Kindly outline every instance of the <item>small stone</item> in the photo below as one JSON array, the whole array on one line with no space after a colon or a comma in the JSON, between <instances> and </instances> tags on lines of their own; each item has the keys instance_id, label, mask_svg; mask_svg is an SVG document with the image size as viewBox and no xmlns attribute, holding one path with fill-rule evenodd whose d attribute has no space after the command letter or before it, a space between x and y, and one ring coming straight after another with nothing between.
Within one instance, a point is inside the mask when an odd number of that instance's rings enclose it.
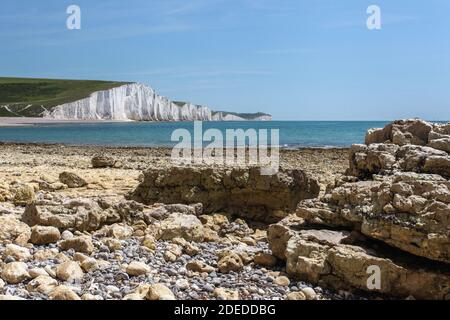
<instances>
[{"instance_id":1,"label":"small stone","mask_svg":"<svg viewBox=\"0 0 450 320\"><path fill-rule=\"evenodd\" d=\"M228 252L219 260L218 265L219 271L222 273L227 273L231 271L236 271L234 272L241 271L243 268L243 262L241 258L237 253L232 252Z\"/></svg>"},{"instance_id":2,"label":"small stone","mask_svg":"<svg viewBox=\"0 0 450 320\"><path fill-rule=\"evenodd\" d=\"M35 226L31 228L31 233L30 242L37 245L43 245L57 242L60 238L61 236L60 232L57 228L50 226Z\"/></svg>"},{"instance_id":3,"label":"small stone","mask_svg":"<svg viewBox=\"0 0 450 320\"><path fill-rule=\"evenodd\" d=\"M94 295L89 293L86 293L81 296L82 301L83 300L89 300L94 301L103 300L103 298L102 297L98 295Z\"/></svg>"},{"instance_id":4,"label":"small stone","mask_svg":"<svg viewBox=\"0 0 450 320\"><path fill-rule=\"evenodd\" d=\"M143 246L153 251L156 250L156 242L155 238L151 235L146 234L142 242L142 246Z\"/></svg>"},{"instance_id":5,"label":"small stone","mask_svg":"<svg viewBox=\"0 0 450 320\"><path fill-rule=\"evenodd\" d=\"M221 300L239 300L240 298L239 293L237 290L233 290L225 288L216 288L213 293L213 295L217 298Z\"/></svg>"},{"instance_id":6,"label":"small stone","mask_svg":"<svg viewBox=\"0 0 450 320\"><path fill-rule=\"evenodd\" d=\"M13 244L7 244L5 250L4 254L7 256L11 256L12 257L17 261L25 261L29 260L32 256L29 249L24 247Z\"/></svg>"},{"instance_id":7,"label":"small stone","mask_svg":"<svg viewBox=\"0 0 450 320\"><path fill-rule=\"evenodd\" d=\"M127 266L126 271L129 275L134 276L138 276L150 273L151 269L148 265L142 262L134 261Z\"/></svg>"},{"instance_id":8,"label":"small stone","mask_svg":"<svg viewBox=\"0 0 450 320\"><path fill-rule=\"evenodd\" d=\"M203 273L203 272L210 273L215 271L215 268L211 266L210 266L203 262L198 260L193 260L195 261L191 261L186 264L186 269L191 271Z\"/></svg>"},{"instance_id":9,"label":"small stone","mask_svg":"<svg viewBox=\"0 0 450 320\"><path fill-rule=\"evenodd\" d=\"M77 252L85 253L90 255L94 250L95 249L93 244L92 241L91 237L87 236L79 236L70 239L64 240L59 243L60 248L63 250L67 250L72 249L76 251Z\"/></svg>"},{"instance_id":10,"label":"small stone","mask_svg":"<svg viewBox=\"0 0 450 320\"><path fill-rule=\"evenodd\" d=\"M95 168L103 168L114 167L116 162L114 158L102 155L96 155L91 159L92 167Z\"/></svg>"},{"instance_id":11,"label":"small stone","mask_svg":"<svg viewBox=\"0 0 450 320\"><path fill-rule=\"evenodd\" d=\"M314 300L316 297L316 293L313 288L307 287L306 287L301 290L301 291L305 296L307 300Z\"/></svg>"},{"instance_id":12,"label":"small stone","mask_svg":"<svg viewBox=\"0 0 450 320\"><path fill-rule=\"evenodd\" d=\"M46 269L40 268L31 268L33 269L29 269L29 273L31 278L36 278L40 276L48 276L48 273L44 270Z\"/></svg>"},{"instance_id":13,"label":"small stone","mask_svg":"<svg viewBox=\"0 0 450 320\"><path fill-rule=\"evenodd\" d=\"M175 285L178 289L183 290L185 290L189 288L189 282L185 279L180 279L176 281Z\"/></svg>"},{"instance_id":14,"label":"small stone","mask_svg":"<svg viewBox=\"0 0 450 320\"><path fill-rule=\"evenodd\" d=\"M58 250L55 248L51 249L43 249L37 250L34 254L34 259L40 261L50 260L55 258L58 253Z\"/></svg>"},{"instance_id":15,"label":"small stone","mask_svg":"<svg viewBox=\"0 0 450 320\"><path fill-rule=\"evenodd\" d=\"M120 240L112 238L106 238L101 241L107 246L110 251L116 251L121 249L122 248L122 244Z\"/></svg>"},{"instance_id":16,"label":"small stone","mask_svg":"<svg viewBox=\"0 0 450 320\"><path fill-rule=\"evenodd\" d=\"M15 300L26 300L26 299L16 296L10 295L0 295L0 301Z\"/></svg>"},{"instance_id":17,"label":"small stone","mask_svg":"<svg viewBox=\"0 0 450 320\"><path fill-rule=\"evenodd\" d=\"M85 272L92 272L98 269L99 267L99 265L96 259L92 258L88 258L83 261L82 260L81 266Z\"/></svg>"},{"instance_id":18,"label":"small stone","mask_svg":"<svg viewBox=\"0 0 450 320\"><path fill-rule=\"evenodd\" d=\"M280 276L276 278L275 277L274 283L280 286L286 287L289 286L290 282L290 280L285 276Z\"/></svg>"},{"instance_id":19,"label":"small stone","mask_svg":"<svg viewBox=\"0 0 450 320\"><path fill-rule=\"evenodd\" d=\"M35 192L33 187L29 185L25 184L18 187L15 194L13 201L15 205L26 205L32 203L35 199Z\"/></svg>"},{"instance_id":20,"label":"small stone","mask_svg":"<svg viewBox=\"0 0 450 320\"><path fill-rule=\"evenodd\" d=\"M187 243L184 247L184 251L187 255L191 256L195 256L195 255L199 254L200 250L200 248L189 243Z\"/></svg>"},{"instance_id":21,"label":"small stone","mask_svg":"<svg viewBox=\"0 0 450 320\"><path fill-rule=\"evenodd\" d=\"M3 268L2 274L2 278L7 282L13 284L17 284L25 280L30 278L30 276L28 272L28 267L26 263L22 262L10 262L12 263L7 263Z\"/></svg>"},{"instance_id":22,"label":"small stone","mask_svg":"<svg viewBox=\"0 0 450 320\"><path fill-rule=\"evenodd\" d=\"M83 270L81 268L77 262L69 261L57 265L56 270L56 275L59 279L70 282L73 281L81 280L83 278L84 274Z\"/></svg>"},{"instance_id":23,"label":"small stone","mask_svg":"<svg viewBox=\"0 0 450 320\"><path fill-rule=\"evenodd\" d=\"M133 228L127 225L119 224L114 224L109 227L108 233L108 237L109 236L116 239L124 240L130 238L133 234Z\"/></svg>"},{"instance_id":24,"label":"small stone","mask_svg":"<svg viewBox=\"0 0 450 320\"><path fill-rule=\"evenodd\" d=\"M286 299L289 300L306 300L306 295L302 292L297 291L295 292L291 292L287 294Z\"/></svg>"},{"instance_id":25,"label":"small stone","mask_svg":"<svg viewBox=\"0 0 450 320\"><path fill-rule=\"evenodd\" d=\"M10 256L7 256L4 258L4 262L7 263L16 262L16 260L14 257Z\"/></svg>"},{"instance_id":26,"label":"small stone","mask_svg":"<svg viewBox=\"0 0 450 320\"><path fill-rule=\"evenodd\" d=\"M176 300L174 295L170 289L164 285L162 284L154 284L149 287L148 292L146 296L147 300Z\"/></svg>"},{"instance_id":27,"label":"small stone","mask_svg":"<svg viewBox=\"0 0 450 320\"><path fill-rule=\"evenodd\" d=\"M88 256L82 253L78 252L76 252L75 254L74 252L73 259L75 261L77 261L81 263L90 257L88 257Z\"/></svg>"},{"instance_id":28,"label":"small stone","mask_svg":"<svg viewBox=\"0 0 450 320\"><path fill-rule=\"evenodd\" d=\"M259 253L254 256L254 263L258 265L267 267L271 267L275 266L277 262L277 258L272 255L265 253Z\"/></svg>"},{"instance_id":29,"label":"small stone","mask_svg":"<svg viewBox=\"0 0 450 320\"><path fill-rule=\"evenodd\" d=\"M72 239L74 237L73 233L68 230L66 230L62 232L61 237L64 240Z\"/></svg>"},{"instance_id":30,"label":"small stone","mask_svg":"<svg viewBox=\"0 0 450 320\"><path fill-rule=\"evenodd\" d=\"M58 282L54 279L47 275L40 275L34 279L29 282L26 286L27 290L30 292L38 292L44 294L48 294L54 290L54 289L58 284Z\"/></svg>"},{"instance_id":31,"label":"small stone","mask_svg":"<svg viewBox=\"0 0 450 320\"><path fill-rule=\"evenodd\" d=\"M58 286L58 287L54 289L52 293L50 295L50 299L53 300L81 300L81 299L73 290L66 286Z\"/></svg>"},{"instance_id":32,"label":"small stone","mask_svg":"<svg viewBox=\"0 0 450 320\"><path fill-rule=\"evenodd\" d=\"M76 174L71 172L62 172L59 176L59 180L70 188L78 188L83 187L87 185L87 182Z\"/></svg>"},{"instance_id":33,"label":"small stone","mask_svg":"<svg viewBox=\"0 0 450 320\"><path fill-rule=\"evenodd\" d=\"M30 237L31 231L29 226L23 222L17 219L11 215L0 215L0 242L6 241L10 241L19 245L26 245Z\"/></svg>"}]
</instances>

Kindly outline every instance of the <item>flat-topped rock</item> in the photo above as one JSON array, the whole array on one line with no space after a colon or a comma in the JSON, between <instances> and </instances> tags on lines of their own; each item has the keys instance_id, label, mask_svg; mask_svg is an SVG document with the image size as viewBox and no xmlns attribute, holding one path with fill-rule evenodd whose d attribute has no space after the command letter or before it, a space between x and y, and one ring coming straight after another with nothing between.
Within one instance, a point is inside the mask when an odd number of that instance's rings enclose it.
<instances>
[{"instance_id":1,"label":"flat-topped rock","mask_svg":"<svg viewBox=\"0 0 450 320\"><path fill-rule=\"evenodd\" d=\"M201 203L205 213L225 211L231 213L236 213L255 220L266 221L278 221L289 212L293 212L300 200L317 197L320 189L318 182L300 170L283 170L272 176L260 175L260 168L249 168L219 169L188 167L176 167L166 170L150 169L144 173L144 180L129 197L144 204L162 203L171 204L182 203L186 204Z\"/></svg>"},{"instance_id":2,"label":"flat-topped rock","mask_svg":"<svg viewBox=\"0 0 450 320\"><path fill-rule=\"evenodd\" d=\"M322 229L317 225L313 228L302 219L289 217L276 224L270 226L268 232L269 246L278 257L286 261L286 272L290 275L299 279L313 283L338 289L359 290L381 293L403 298L410 296L420 299L450 299L450 267L443 265L430 263L391 249L387 246L373 245L356 234L345 231ZM368 286L373 266L378 267L380 271L380 288L375 288Z\"/></svg>"}]
</instances>

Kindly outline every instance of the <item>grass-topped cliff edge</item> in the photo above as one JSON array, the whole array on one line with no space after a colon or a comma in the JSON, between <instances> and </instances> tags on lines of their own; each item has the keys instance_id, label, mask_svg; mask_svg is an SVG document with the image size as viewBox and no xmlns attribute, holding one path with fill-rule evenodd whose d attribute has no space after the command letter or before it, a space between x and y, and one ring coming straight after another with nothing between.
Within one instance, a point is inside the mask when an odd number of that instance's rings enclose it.
<instances>
[{"instance_id":1,"label":"grass-topped cliff edge","mask_svg":"<svg viewBox=\"0 0 450 320\"><path fill-rule=\"evenodd\" d=\"M41 117L43 112L51 109L58 105L75 101L88 97L92 93L98 91L106 90L126 84L128 82L96 81L98 80L72 80L50 79L26 78L0 77L0 117Z\"/></svg>"}]
</instances>

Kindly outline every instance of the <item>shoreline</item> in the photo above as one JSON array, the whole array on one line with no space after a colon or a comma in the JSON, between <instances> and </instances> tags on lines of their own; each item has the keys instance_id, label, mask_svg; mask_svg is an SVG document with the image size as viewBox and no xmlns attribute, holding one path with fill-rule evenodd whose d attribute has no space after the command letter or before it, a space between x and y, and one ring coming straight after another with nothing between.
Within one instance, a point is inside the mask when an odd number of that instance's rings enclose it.
<instances>
[{"instance_id":1,"label":"shoreline","mask_svg":"<svg viewBox=\"0 0 450 320\"><path fill-rule=\"evenodd\" d=\"M134 122L131 120L71 120L51 119L47 118L25 117L0 117L0 127L12 127L33 126L43 124L81 124L88 123L86 124L93 123L123 123Z\"/></svg>"},{"instance_id":2,"label":"shoreline","mask_svg":"<svg viewBox=\"0 0 450 320\"><path fill-rule=\"evenodd\" d=\"M31 142L9 141L4 141L0 140L0 146L25 146L48 147L62 147L85 148L98 148L121 149L127 150L136 149L154 149L169 150L173 149L173 146L162 145L158 146L147 145L128 145L90 144L77 144L53 142ZM303 146L296 147L288 146L279 146L280 151L292 151L292 152L304 150L317 151L323 150L334 151L342 151L349 150L351 146ZM236 147L234 148L239 149L243 147Z\"/></svg>"}]
</instances>

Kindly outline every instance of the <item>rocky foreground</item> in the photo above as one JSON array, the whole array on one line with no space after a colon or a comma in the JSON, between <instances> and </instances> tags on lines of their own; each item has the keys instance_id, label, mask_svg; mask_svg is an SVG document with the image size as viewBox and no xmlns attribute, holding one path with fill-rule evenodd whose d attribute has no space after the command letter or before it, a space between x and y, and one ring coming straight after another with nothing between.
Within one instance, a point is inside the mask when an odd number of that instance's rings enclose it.
<instances>
[{"instance_id":1,"label":"rocky foreground","mask_svg":"<svg viewBox=\"0 0 450 320\"><path fill-rule=\"evenodd\" d=\"M396 121L382 129L368 131L365 145L353 145L350 151L350 164L346 175L338 178L334 184L329 186L325 195L316 199L306 200L300 203L295 215L289 216L277 224L271 225L268 232L269 246L275 256L286 261L286 271L289 275L329 287L354 289L368 291L368 270L375 265L380 270L380 282L375 291L398 297L413 297L417 299L450 299L450 183L449 179L450 173L450 125L435 125L419 120Z\"/></svg>"},{"instance_id":2,"label":"rocky foreground","mask_svg":"<svg viewBox=\"0 0 450 320\"><path fill-rule=\"evenodd\" d=\"M385 128L368 131L365 145L354 145L350 150L338 149L285 150L281 152L281 171L275 176L261 176L257 168L205 167L174 167L170 162L170 149L76 147L3 144L0 159L0 299L134 299L138 300L177 299L367 299L371 298L450 299L450 247L449 236L450 198L450 125L436 125L417 120L396 121ZM374 267L380 271L378 285L370 286L368 280Z\"/></svg>"},{"instance_id":3,"label":"rocky foreground","mask_svg":"<svg viewBox=\"0 0 450 320\"><path fill-rule=\"evenodd\" d=\"M341 299L352 295L328 290L288 276L283 262L272 255L268 247L266 214L277 221L296 209L296 202L325 192L325 187L334 180L335 175L346 170L348 149L324 149L286 150L281 152L283 171L280 181L274 178L261 177L252 170L228 168L232 174L228 174L224 168L174 168L170 161L171 150L159 148L131 148L75 147L54 145L2 144L0 158L0 299L268 299ZM161 199L145 198L150 174L159 175ZM209 199L202 198L201 193L190 192L191 198L180 186L180 181L185 181L189 190L194 191L200 174L203 178L204 187L209 187ZM225 199L236 185L248 186L229 206ZM171 202L165 195L178 188L180 192ZM260 190L253 203L246 201L251 200L253 187ZM246 182L249 175L256 181ZM255 214L260 208L264 214Z\"/></svg>"}]
</instances>

